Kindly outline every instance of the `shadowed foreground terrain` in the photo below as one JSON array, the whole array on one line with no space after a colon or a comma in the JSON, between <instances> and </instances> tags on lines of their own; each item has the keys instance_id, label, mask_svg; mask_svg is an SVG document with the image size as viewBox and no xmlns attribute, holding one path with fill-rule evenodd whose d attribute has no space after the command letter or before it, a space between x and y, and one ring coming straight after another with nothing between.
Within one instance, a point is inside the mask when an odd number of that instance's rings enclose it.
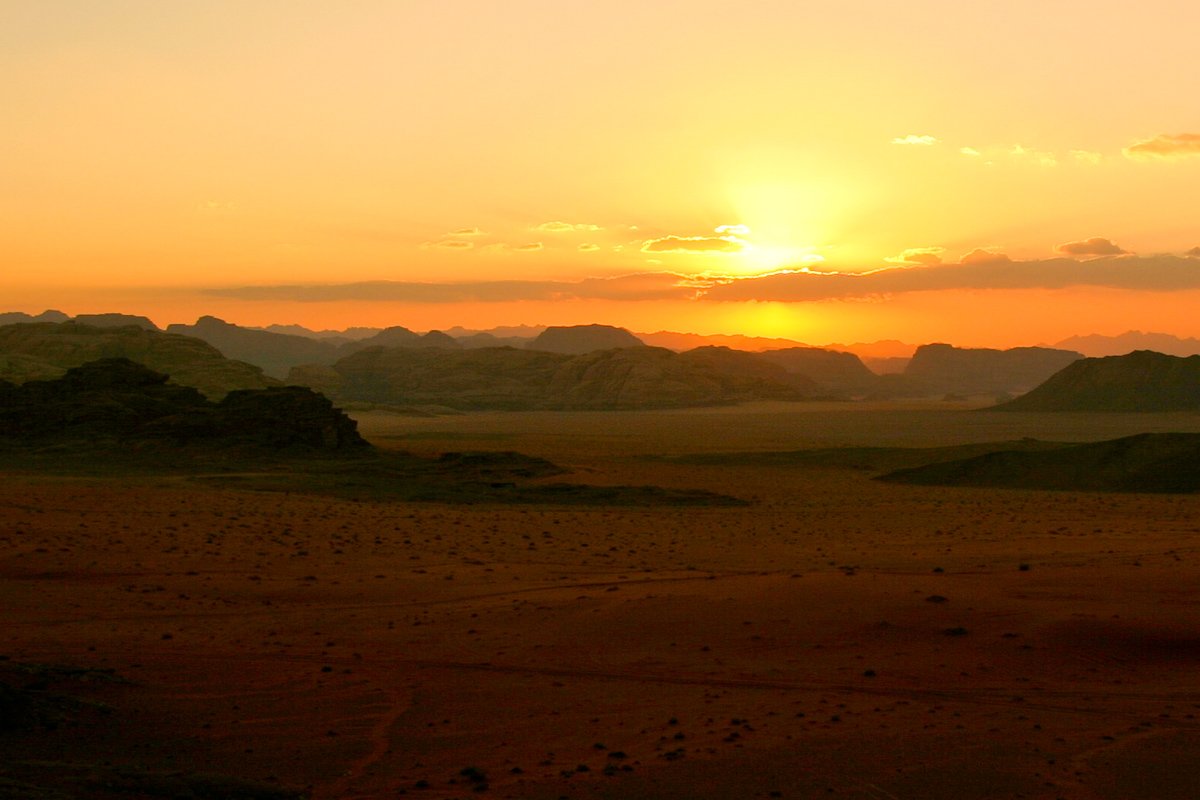
<instances>
[{"instance_id":1,"label":"shadowed foreground terrain","mask_svg":"<svg viewBox=\"0 0 1200 800\"><path fill-rule=\"evenodd\" d=\"M286 797L301 791L318 798L825 798L1152 798L1200 796L1197 667L1200 656L1200 496L904 486L870 480L887 466L828 455L775 464L742 457L706 464L668 456L865 447L962 446L985 441L1094 441L1154 429L1195 430L1200 421L1178 416L987 415L942 411L761 406L712 412L471 415L430 420L365 414L359 428L370 441L434 462L445 451L517 451L570 469L572 482L707 491L752 501L752 506L632 506L422 502L248 489L183 474L63 475L8 466L0 491L0 656L0 710L18 709L0 732L0 797Z\"/></svg>"}]
</instances>

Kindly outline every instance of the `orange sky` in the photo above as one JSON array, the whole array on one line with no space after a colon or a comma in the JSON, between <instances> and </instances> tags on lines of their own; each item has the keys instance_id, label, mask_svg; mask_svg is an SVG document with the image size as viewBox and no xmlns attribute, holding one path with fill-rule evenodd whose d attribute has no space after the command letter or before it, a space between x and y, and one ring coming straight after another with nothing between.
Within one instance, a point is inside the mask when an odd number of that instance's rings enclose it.
<instances>
[{"instance_id":1,"label":"orange sky","mask_svg":"<svg viewBox=\"0 0 1200 800\"><path fill-rule=\"evenodd\" d=\"M117 0L94 4L46 0L0 7L0 310L145 313L161 325L210 313L244 324L296 322L316 327L400 324L415 328L602 322L635 328L750 333L819 342L894 338L1008 346L1134 328L1200 335L1193 313L1200 274L1200 206L1194 198L1200 179L1200 51L1193 42L1200 11L1193 2L964 3L959 0L798 2L454 2L215 0L194 4ZM873 273L850 283L817 273Z\"/></svg>"}]
</instances>

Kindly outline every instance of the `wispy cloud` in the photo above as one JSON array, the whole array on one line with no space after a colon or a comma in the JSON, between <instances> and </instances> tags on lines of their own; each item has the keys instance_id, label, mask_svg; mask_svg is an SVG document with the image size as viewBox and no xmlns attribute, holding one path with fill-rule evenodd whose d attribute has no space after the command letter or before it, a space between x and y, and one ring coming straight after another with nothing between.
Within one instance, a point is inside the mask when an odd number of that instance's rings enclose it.
<instances>
[{"instance_id":1,"label":"wispy cloud","mask_svg":"<svg viewBox=\"0 0 1200 800\"><path fill-rule=\"evenodd\" d=\"M1020 144L1014 144L1008 149L1008 153L1015 158L1024 160L1028 160L1039 166L1046 167L1055 167L1059 164L1057 154L1047 151L1040 151L1024 147Z\"/></svg>"},{"instance_id":2,"label":"wispy cloud","mask_svg":"<svg viewBox=\"0 0 1200 800\"><path fill-rule=\"evenodd\" d=\"M471 236L483 236L488 234L484 231L477 227L468 227L466 228L461 228L446 234L448 236L454 237Z\"/></svg>"},{"instance_id":3,"label":"wispy cloud","mask_svg":"<svg viewBox=\"0 0 1200 800\"><path fill-rule=\"evenodd\" d=\"M891 140L891 144L904 145L911 145L930 146L940 144L941 140L929 135L921 135L909 134L903 137L898 137Z\"/></svg>"},{"instance_id":4,"label":"wispy cloud","mask_svg":"<svg viewBox=\"0 0 1200 800\"><path fill-rule=\"evenodd\" d=\"M439 240L441 241L427 242L422 244L422 248L430 248L456 250L466 250L471 249L475 246L473 242L457 240Z\"/></svg>"},{"instance_id":5,"label":"wispy cloud","mask_svg":"<svg viewBox=\"0 0 1200 800\"><path fill-rule=\"evenodd\" d=\"M924 291L967 290L1057 289L1078 286L1090 286L1145 291L1171 291L1200 289L1200 246L1182 255L1139 256L1130 254L1017 261L1002 253L977 248L956 262L894 266L866 272L823 271L806 267L744 277L715 274L686 275L670 272L647 272L608 278L588 278L576 281L504 281L449 283L381 281L319 286L263 286L210 289L207 294L237 299L306 302L372 301L431 303L603 300L638 301L673 300L805 302L878 298Z\"/></svg>"},{"instance_id":6,"label":"wispy cloud","mask_svg":"<svg viewBox=\"0 0 1200 800\"><path fill-rule=\"evenodd\" d=\"M747 247L747 242L733 236L717 237L682 237L671 235L646 241L641 248L642 252L664 253L725 254L739 253Z\"/></svg>"},{"instance_id":7,"label":"wispy cloud","mask_svg":"<svg viewBox=\"0 0 1200 800\"><path fill-rule=\"evenodd\" d=\"M570 223L559 221L552 221L543 223L534 227L532 230L555 233L559 233L577 231L594 231L601 230L601 227L593 224L581 223Z\"/></svg>"},{"instance_id":8,"label":"wispy cloud","mask_svg":"<svg viewBox=\"0 0 1200 800\"><path fill-rule=\"evenodd\" d=\"M513 247L512 249L517 252L529 252L542 250L544 246L542 242L530 242Z\"/></svg>"},{"instance_id":9,"label":"wispy cloud","mask_svg":"<svg viewBox=\"0 0 1200 800\"><path fill-rule=\"evenodd\" d=\"M1078 164L1091 165L1096 165L1101 163L1105 160L1103 154L1097 152L1084 150L1070 150L1069 153L1072 159Z\"/></svg>"},{"instance_id":10,"label":"wispy cloud","mask_svg":"<svg viewBox=\"0 0 1200 800\"><path fill-rule=\"evenodd\" d=\"M592 252L600 250L601 246L589 243L582 243L577 246L577 250L581 252Z\"/></svg>"},{"instance_id":11,"label":"wispy cloud","mask_svg":"<svg viewBox=\"0 0 1200 800\"><path fill-rule=\"evenodd\" d=\"M1055 247L1056 251L1065 255L1080 256L1098 256L1119 255L1129 253L1108 239L1096 237L1085 240L1063 243Z\"/></svg>"},{"instance_id":12,"label":"wispy cloud","mask_svg":"<svg viewBox=\"0 0 1200 800\"><path fill-rule=\"evenodd\" d=\"M1182 134L1161 134L1150 139L1144 140L1124 148L1123 152L1126 157L1135 160L1152 160L1156 159L1171 160L1196 156L1200 156L1200 134L1180 133Z\"/></svg>"},{"instance_id":13,"label":"wispy cloud","mask_svg":"<svg viewBox=\"0 0 1200 800\"><path fill-rule=\"evenodd\" d=\"M239 287L208 290L206 294L253 301L286 301L308 303L354 301L442 303L593 300L597 299L630 301L695 299L698 289L687 277L673 273L651 272L607 278L589 278L576 281L498 281L447 283L431 283L400 281L376 281L331 285L303 286L299 285Z\"/></svg>"},{"instance_id":14,"label":"wispy cloud","mask_svg":"<svg viewBox=\"0 0 1200 800\"><path fill-rule=\"evenodd\" d=\"M739 236L745 236L752 232L750 228L743 224L734 224L730 225L722 225L715 228L715 232L722 235Z\"/></svg>"}]
</instances>

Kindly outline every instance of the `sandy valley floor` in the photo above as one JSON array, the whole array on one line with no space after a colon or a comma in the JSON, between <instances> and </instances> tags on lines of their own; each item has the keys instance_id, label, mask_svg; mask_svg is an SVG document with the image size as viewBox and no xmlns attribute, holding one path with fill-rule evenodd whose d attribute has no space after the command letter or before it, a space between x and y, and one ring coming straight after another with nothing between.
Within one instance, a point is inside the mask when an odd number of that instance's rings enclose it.
<instances>
[{"instance_id":1,"label":"sandy valley floor","mask_svg":"<svg viewBox=\"0 0 1200 800\"><path fill-rule=\"evenodd\" d=\"M311 790L314 798L646 798L1099 799L1200 798L1200 497L917 488L876 483L865 470L682 465L647 459L652 455L870 444L923 446L1021 438L1089 441L1152 430L1200 431L1197 415L1007 415L918 407L761 406L736 409L628 414L483 414L423 419L375 413L360 415L362 432L381 446L422 451L498 449L543 456L573 469L570 481L709 489L756 501L746 508L581 508L390 504L200 488L179 478L109 482L9 476L0 484L0 654L11 663L41 662L111 668L132 681L72 688L117 710L55 731L0 735L0 758L14 782L43 775L52 760L61 776L95 763L224 774Z\"/></svg>"}]
</instances>

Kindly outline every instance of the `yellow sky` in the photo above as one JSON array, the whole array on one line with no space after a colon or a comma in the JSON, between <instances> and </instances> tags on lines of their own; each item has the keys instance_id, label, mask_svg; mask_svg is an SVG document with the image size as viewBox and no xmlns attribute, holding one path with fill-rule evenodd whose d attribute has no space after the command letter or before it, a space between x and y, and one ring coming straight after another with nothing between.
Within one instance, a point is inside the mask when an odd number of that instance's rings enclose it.
<instances>
[{"instance_id":1,"label":"yellow sky","mask_svg":"<svg viewBox=\"0 0 1200 800\"><path fill-rule=\"evenodd\" d=\"M435 2L276 0L163 3L158 0L0 2L0 293L7 310L137 311L163 324L213 312L239 323L456 325L604 322L653 329L759 333L820 341L890 337L1017 345L1079 333L1145 328L1195 335L1200 327L1183 314L1200 260L1178 257L1200 244L1195 187L1200 184L1200 50L1193 46L1200 10L1191 2L965 3L958 0L796 2ZM753 276L804 267L821 272L937 269L937 279L882 276L822 297L810 275ZM655 290L577 296L578 281L656 273ZM964 257L979 247L1010 257L981 276ZM334 288L297 298L242 291L294 286ZM376 296L335 287L371 281L396 282ZM409 284L449 284L460 288L431 300L428 286L406 295ZM1091 275L1058 261L1108 259Z\"/></svg>"}]
</instances>

